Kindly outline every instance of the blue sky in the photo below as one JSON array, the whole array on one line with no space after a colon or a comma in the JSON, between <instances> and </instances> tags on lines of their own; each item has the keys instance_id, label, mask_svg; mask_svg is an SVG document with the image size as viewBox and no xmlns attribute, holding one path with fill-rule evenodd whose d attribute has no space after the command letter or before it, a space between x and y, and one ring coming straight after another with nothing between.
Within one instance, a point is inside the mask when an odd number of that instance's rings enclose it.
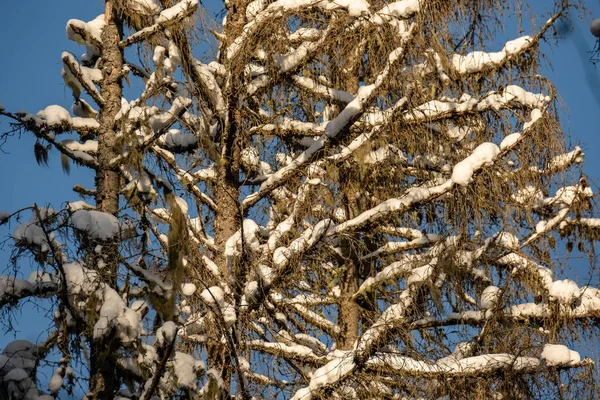
<instances>
[{"instance_id":1,"label":"blue sky","mask_svg":"<svg viewBox=\"0 0 600 400\"><path fill-rule=\"evenodd\" d=\"M79 55L85 50L65 38L65 24L70 17L88 21L102 12L102 1L62 0L58 1L12 1L3 3L0 18L0 100L8 110L15 111L24 109L34 113L51 104L58 104L70 110L72 99L60 76L61 64L60 56L62 51L67 50ZM592 16L587 16L575 21L576 25L575 33L547 54L554 69L545 67L544 72L556 85L565 105L562 122L573 143L580 143L587 154L585 169L596 185L600 184L600 147L600 83L600 64L597 70L587 59L588 55L584 52L593 49L594 39L589 33L588 26ZM76 182L88 187L92 185L91 174L73 166L71 176L65 176L61 170L59 158L55 151L51 154L49 168L37 166L33 154L33 139L29 133L19 139L13 138L3 148L4 153L0 153L0 210L12 211L34 204L43 205L50 203L58 208L62 202L80 199L71 189ZM13 223L9 229L5 226L0 227L0 274L9 260L8 246L1 244L15 227ZM29 322L23 325L19 337L35 341L41 328ZM600 17L600 7L597 1L588 1L592 14ZM530 3L541 10L551 2L547 0L538 0ZM10 129L6 119L0 119L0 133ZM0 349L13 336L5 337L0 330ZM28 311L23 314L27 321L35 321L35 315ZM512 36L518 33L506 32ZM213 0L208 4L218 3Z\"/></svg>"}]
</instances>

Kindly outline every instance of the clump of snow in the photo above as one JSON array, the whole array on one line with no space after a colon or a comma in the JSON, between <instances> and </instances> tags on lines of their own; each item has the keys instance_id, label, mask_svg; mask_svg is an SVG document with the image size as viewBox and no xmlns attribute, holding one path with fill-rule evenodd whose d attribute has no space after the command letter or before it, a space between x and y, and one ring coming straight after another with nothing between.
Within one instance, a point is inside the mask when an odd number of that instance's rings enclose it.
<instances>
[{"instance_id":1,"label":"clump of snow","mask_svg":"<svg viewBox=\"0 0 600 400\"><path fill-rule=\"evenodd\" d=\"M254 147L246 147L241 152L241 162L244 168L250 170L254 170L259 167L260 162L258 149Z\"/></svg>"},{"instance_id":2,"label":"clump of snow","mask_svg":"<svg viewBox=\"0 0 600 400\"><path fill-rule=\"evenodd\" d=\"M58 278L55 276L43 271L32 271L29 276L27 280L29 282L33 284L40 283L54 283L58 282Z\"/></svg>"},{"instance_id":3,"label":"clump of snow","mask_svg":"<svg viewBox=\"0 0 600 400\"><path fill-rule=\"evenodd\" d=\"M429 264L412 270L410 275L407 280L407 285L412 285L425 283L430 278L433 273L434 269L432 265L436 260Z\"/></svg>"},{"instance_id":4,"label":"clump of snow","mask_svg":"<svg viewBox=\"0 0 600 400\"><path fill-rule=\"evenodd\" d=\"M40 111L36 114L40 118L50 127L59 126L71 123L71 118L70 114L67 110L60 106L56 105L51 105Z\"/></svg>"},{"instance_id":5,"label":"clump of snow","mask_svg":"<svg viewBox=\"0 0 600 400\"><path fill-rule=\"evenodd\" d=\"M550 298L559 302L563 304L570 304L574 301L579 297L581 292L579 287L574 281L567 279L563 280L553 281L550 285L548 289Z\"/></svg>"},{"instance_id":6,"label":"clump of snow","mask_svg":"<svg viewBox=\"0 0 600 400\"><path fill-rule=\"evenodd\" d=\"M265 283L265 284L270 285L275 275L272 269L272 268L269 267L263 264L259 264L258 268L258 272L260 277Z\"/></svg>"},{"instance_id":7,"label":"clump of snow","mask_svg":"<svg viewBox=\"0 0 600 400\"><path fill-rule=\"evenodd\" d=\"M541 220L536 224L535 229L536 233L540 234L541 233L545 232L547 224L547 221L545 220Z\"/></svg>"},{"instance_id":8,"label":"clump of snow","mask_svg":"<svg viewBox=\"0 0 600 400\"><path fill-rule=\"evenodd\" d=\"M181 114L192 104L192 100L188 98L182 97L176 97L172 103L171 108L161 115L153 115L149 120L150 124L152 128L153 132L158 133L167 129L170 125L174 123L176 118ZM131 112L130 114L130 120L131 118Z\"/></svg>"},{"instance_id":9,"label":"clump of snow","mask_svg":"<svg viewBox=\"0 0 600 400\"><path fill-rule=\"evenodd\" d=\"M137 339L143 331L140 315L130 308L127 305L117 292L109 287L105 286L97 291L101 293L102 305L100 309L98 320L94 326L93 334L94 338L101 338L115 328L122 343L128 343Z\"/></svg>"},{"instance_id":10,"label":"clump of snow","mask_svg":"<svg viewBox=\"0 0 600 400\"><path fill-rule=\"evenodd\" d=\"M156 340L159 346L163 346L163 345L172 343L176 336L177 332L177 328L176 324L172 321L166 321L157 331L156 336Z\"/></svg>"},{"instance_id":11,"label":"clump of snow","mask_svg":"<svg viewBox=\"0 0 600 400\"><path fill-rule=\"evenodd\" d=\"M198 5L198 0L183 0L175 4L175 5L160 12L160 15L156 18L155 23L157 24L161 24L177 18L181 15L189 10L195 9Z\"/></svg>"},{"instance_id":12,"label":"clump of snow","mask_svg":"<svg viewBox=\"0 0 600 400\"><path fill-rule=\"evenodd\" d=\"M119 233L119 222L117 218L111 214L97 211L79 210L72 214L72 222L74 227L78 230L87 233L90 239L103 240L115 239Z\"/></svg>"},{"instance_id":13,"label":"clump of snow","mask_svg":"<svg viewBox=\"0 0 600 400\"><path fill-rule=\"evenodd\" d=\"M592 197L593 193L592 189L588 186L584 188L581 187L581 185L576 185L572 186L568 186L559 188L556 192L555 196L551 198L545 200L545 204L563 204L569 207L578 197Z\"/></svg>"},{"instance_id":14,"label":"clump of snow","mask_svg":"<svg viewBox=\"0 0 600 400\"><path fill-rule=\"evenodd\" d=\"M263 10L266 6L267 4L267 0L254 0L247 5L246 12L246 18L248 22L252 21L259 12Z\"/></svg>"},{"instance_id":15,"label":"clump of snow","mask_svg":"<svg viewBox=\"0 0 600 400\"><path fill-rule=\"evenodd\" d=\"M87 23L83 21L72 19L67 22L66 32L67 38L81 44L85 43L85 39L76 31L79 30L84 31L85 34L89 34L91 38L97 41L97 42L101 42L101 33L102 29L105 24L104 21L105 21L104 14L101 14L91 21Z\"/></svg>"},{"instance_id":16,"label":"clump of snow","mask_svg":"<svg viewBox=\"0 0 600 400\"><path fill-rule=\"evenodd\" d=\"M502 141L500 145L500 149L503 151L510 147L514 146L514 144L518 142L522 135L518 132L509 135L505 137Z\"/></svg>"},{"instance_id":17,"label":"clump of snow","mask_svg":"<svg viewBox=\"0 0 600 400\"><path fill-rule=\"evenodd\" d=\"M534 207L538 207L543 204L544 198L542 191L532 186L528 186L518 190L515 194L511 195L512 199L521 205L532 204L530 205Z\"/></svg>"},{"instance_id":18,"label":"clump of snow","mask_svg":"<svg viewBox=\"0 0 600 400\"><path fill-rule=\"evenodd\" d=\"M581 288L581 308L587 311L593 311L600 310L600 291L596 288L589 287Z\"/></svg>"},{"instance_id":19,"label":"clump of snow","mask_svg":"<svg viewBox=\"0 0 600 400\"><path fill-rule=\"evenodd\" d=\"M498 52L493 52L489 53L480 51L475 51L463 56L464 55L455 54L452 59L452 63L455 69L460 73L474 73L501 63L510 56L517 54L530 46L533 40L530 36L523 36L523 37L507 42L502 50Z\"/></svg>"},{"instance_id":20,"label":"clump of snow","mask_svg":"<svg viewBox=\"0 0 600 400\"><path fill-rule=\"evenodd\" d=\"M499 245L508 249L516 249L519 243L519 239L516 236L511 233L504 231L502 231L497 234L494 239L495 243Z\"/></svg>"},{"instance_id":21,"label":"clump of snow","mask_svg":"<svg viewBox=\"0 0 600 400\"><path fill-rule=\"evenodd\" d=\"M347 8L349 15L354 16L359 16L364 13L368 13L370 4L365 0L336 0L334 4Z\"/></svg>"},{"instance_id":22,"label":"clump of snow","mask_svg":"<svg viewBox=\"0 0 600 400\"><path fill-rule=\"evenodd\" d=\"M541 358L545 360L547 365L552 366L564 366L577 364L580 362L581 358L579 353L570 349L563 345L553 344L545 344L541 356Z\"/></svg>"},{"instance_id":23,"label":"clump of snow","mask_svg":"<svg viewBox=\"0 0 600 400\"><path fill-rule=\"evenodd\" d=\"M341 207L337 207L334 212L334 218L338 221L345 221L346 219L346 214L345 209Z\"/></svg>"},{"instance_id":24,"label":"clump of snow","mask_svg":"<svg viewBox=\"0 0 600 400\"><path fill-rule=\"evenodd\" d=\"M183 214L187 214L188 212L189 207L187 202L186 201L186 200L181 197L177 196L174 196L174 199L175 203L179 208Z\"/></svg>"},{"instance_id":25,"label":"clump of snow","mask_svg":"<svg viewBox=\"0 0 600 400\"><path fill-rule=\"evenodd\" d=\"M48 389L50 393L55 394L58 392L63 385L64 381L64 377L62 375L63 368L59 367L56 371L51 378L49 383L48 385Z\"/></svg>"},{"instance_id":26,"label":"clump of snow","mask_svg":"<svg viewBox=\"0 0 600 400\"><path fill-rule=\"evenodd\" d=\"M96 56L100 55L100 50L95 43L101 43L101 34L105 24L104 14L100 14L94 19L86 23L86 22L76 19L72 19L67 22L66 31L67 38L81 44L85 45L87 53L82 56L82 61L88 61L92 59Z\"/></svg>"},{"instance_id":27,"label":"clump of snow","mask_svg":"<svg viewBox=\"0 0 600 400\"><path fill-rule=\"evenodd\" d=\"M483 166L493 162L496 157L500 152L500 150L496 144L487 142L478 146L471 155L454 166L451 180L455 183L462 186L467 186L472 180L472 175Z\"/></svg>"},{"instance_id":28,"label":"clump of snow","mask_svg":"<svg viewBox=\"0 0 600 400\"><path fill-rule=\"evenodd\" d=\"M199 372L205 369L204 361L195 359L192 355L177 351L173 358L173 366L178 385L189 388L194 389L197 387L196 381L198 372Z\"/></svg>"},{"instance_id":29,"label":"clump of snow","mask_svg":"<svg viewBox=\"0 0 600 400\"><path fill-rule=\"evenodd\" d=\"M50 246L51 242L55 246L59 246L59 244L55 239L55 234L51 231L44 230L40 224L36 215L34 215L29 222L18 225L12 236L16 244L21 245L30 245L34 246L39 250L44 253L50 250ZM42 220L44 220L53 215L54 211L52 210L39 208L38 211Z\"/></svg>"},{"instance_id":30,"label":"clump of snow","mask_svg":"<svg viewBox=\"0 0 600 400\"><path fill-rule=\"evenodd\" d=\"M98 142L94 140L88 140L83 143L76 140L71 139L67 139L60 142L62 144L68 149L72 151L82 151L92 153L96 153L98 149Z\"/></svg>"},{"instance_id":31,"label":"clump of snow","mask_svg":"<svg viewBox=\"0 0 600 400\"><path fill-rule=\"evenodd\" d=\"M448 122L449 126L446 132L446 136L454 141L459 142L469 135L473 133L473 126L455 125L451 122Z\"/></svg>"},{"instance_id":32,"label":"clump of snow","mask_svg":"<svg viewBox=\"0 0 600 400\"><path fill-rule=\"evenodd\" d=\"M224 293L223 289L218 286L214 286L209 288L202 291L200 295L201 299L207 304L211 304L216 303L221 306L224 304L224 297L225 293Z\"/></svg>"},{"instance_id":33,"label":"clump of snow","mask_svg":"<svg viewBox=\"0 0 600 400\"><path fill-rule=\"evenodd\" d=\"M0 358L0 370L7 366L14 368L22 368L26 373L30 373L34 371L36 360L35 354L36 350L36 345L26 340L18 339L20 340L15 340L7 344L1 354L9 359L4 359Z\"/></svg>"},{"instance_id":34,"label":"clump of snow","mask_svg":"<svg viewBox=\"0 0 600 400\"><path fill-rule=\"evenodd\" d=\"M414 14L420 10L420 6L419 2L422 0L400 0L398 1L390 2L390 4L385 5L381 10L376 13L376 18L374 18L374 22L378 24L383 24L384 19L386 22L391 17L402 18L406 18Z\"/></svg>"},{"instance_id":35,"label":"clump of snow","mask_svg":"<svg viewBox=\"0 0 600 400\"><path fill-rule=\"evenodd\" d=\"M16 340L11 342L5 347L0 355L0 383L2 387L2 392L7 393L10 399L39 399L39 393L34 380L37 359L36 355L37 349L33 343L25 340Z\"/></svg>"},{"instance_id":36,"label":"clump of snow","mask_svg":"<svg viewBox=\"0 0 600 400\"><path fill-rule=\"evenodd\" d=\"M177 129L171 129L166 133L159 137L159 142L166 148L170 150L185 150L190 149L196 146L198 142L198 138L192 134L186 134Z\"/></svg>"},{"instance_id":37,"label":"clump of snow","mask_svg":"<svg viewBox=\"0 0 600 400\"><path fill-rule=\"evenodd\" d=\"M138 14L145 15L155 15L161 12L161 6L159 0L126 0L126 6L128 10Z\"/></svg>"},{"instance_id":38,"label":"clump of snow","mask_svg":"<svg viewBox=\"0 0 600 400\"><path fill-rule=\"evenodd\" d=\"M68 202L66 207L69 211L74 212L78 211L79 210L91 210L95 209L95 207L85 202L80 200L81 201Z\"/></svg>"},{"instance_id":39,"label":"clump of snow","mask_svg":"<svg viewBox=\"0 0 600 400\"><path fill-rule=\"evenodd\" d=\"M21 368L16 368L9 371L3 378L3 384L8 395L8 399L23 399L28 400L39 399L39 393L35 383L31 377Z\"/></svg>"},{"instance_id":40,"label":"clump of snow","mask_svg":"<svg viewBox=\"0 0 600 400\"><path fill-rule=\"evenodd\" d=\"M480 307L485 310L493 309L497 306L500 299L501 291L499 287L493 286L487 286L482 293L480 303Z\"/></svg>"},{"instance_id":41,"label":"clump of snow","mask_svg":"<svg viewBox=\"0 0 600 400\"><path fill-rule=\"evenodd\" d=\"M221 315L226 325L231 326L237 319L236 315L235 308L232 304L228 303L225 299L225 293L221 287L214 286L209 288L202 291L200 295L202 301L208 305L214 311Z\"/></svg>"},{"instance_id":42,"label":"clump of snow","mask_svg":"<svg viewBox=\"0 0 600 400\"><path fill-rule=\"evenodd\" d=\"M332 360L322 367L314 371L308 387L298 390L293 397L292 400L303 400L312 398L312 392L315 392L322 387L328 385L335 383L341 380L353 371L357 367L353 360L352 352L338 352L336 351Z\"/></svg>"},{"instance_id":43,"label":"clump of snow","mask_svg":"<svg viewBox=\"0 0 600 400\"><path fill-rule=\"evenodd\" d=\"M98 281L98 276L96 271L90 270L78 263L68 263L63 266L67 283L68 290L71 295L75 295L82 294L82 297L87 297L96 289Z\"/></svg>"},{"instance_id":44,"label":"clump of snow","mask_svg":"<svg viewBox=\"0 0 600 400\"><path fill-rule=\"evenodd\" d=\"M185 296L189 296L193 295L196 291L197 290L196 285L195 285L192 283L184 283L181 288L182 294Z\"/></svg>"},{"instance_id":45,"label":"clump of snow","mask_svg":"<svg viewBox=\"0 0 600 400\"><path fill-rule=\"evenodd\" d=\"M532 110L530 116L530 120L523 124L523 130L526 131L538 120L542 117L542 111L537 108Z\"/></svg>"},{"instance_id":46,"label":"clump of snow","mask_svg":"<svg viewBox=\"0 0 600 400\"><path fill-rule=\"evenodd\" d=\"M406 158L400 149L395 146L391 145L384 145L374 150L367 154L362 157L362 161L367 164L377 164L382 163L388 161L406 161Z\"/></svg>"},{"instance_id":47,"label":"clump of snow","mask_svg":"<svg viewBox=\"0 0 600 400\"><path fill-rule=\"evenodd\" d=\"M94 118L98 115L98 111L94 110L84 99L80 98L73 103L71 109L72 113L77 117L84 118ZM70 74L72 75L70 71L65 70L65 74ZM63 68L64 70L64 65Z\"/></svg>"},{"instance_id":48,"label":"clump of snow","mask_svg":"<svg viewBox=\"0 0 600 400\"><path fill-rule=\"evenodd\" d=\"M152 210L152 219L157 223L164 224L168 224L170 219L170 213L167 209L163 208L157 208Z\"/></svg>"},{"instance_id":49,"label":"clump of snow","mask_svg":"<svg viewBox=\"0 0 600 400\"><path fill-rule=\"evenodd\" d=\"M257 236L261 230L259 226L253 219L245 219L242 225L242 229L235 232L226 242L225 252L228 262L232 262L233 258L241 254L242 239L242 231L243 229L243 244L246 245L249 250L253 252L259 252L261 247L260 241Z\"/></svg>"}]
</instances>

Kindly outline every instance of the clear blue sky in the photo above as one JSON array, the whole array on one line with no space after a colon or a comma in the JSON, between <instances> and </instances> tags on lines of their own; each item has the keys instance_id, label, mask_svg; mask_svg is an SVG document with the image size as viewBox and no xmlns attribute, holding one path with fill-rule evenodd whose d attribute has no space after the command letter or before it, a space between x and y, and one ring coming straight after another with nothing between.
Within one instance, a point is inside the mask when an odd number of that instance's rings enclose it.
<instances>
[{"instance_id":1,"label":"clear blue sky","mask_svg":"<svg viewBox=\"0 0 600 400\"><path fill-rule=\"evenodd\" d=\"M72 98L60 75L61 65L61 51L68 50L80 56L84 49L67 40L65 34L65 23L71 18L90 20L102 12L102 0L59 0L55 1L7 1L2 5L0 15L0 100L8 110L15 111L23 109L35 113L51 104L58 104L70 110ZM580 20L575 19L576 27L575 33L555 49L547 53L554 69L544 68L545 73L557 87L567 108L561 119L566 132L570 134L574 143L580 143L587 154L585 170L592 178L596 185L600 185L600 101L600 64L598 70L588 61L585 52L592 49L594 41L588 30L591 17L587 16ZM78 196L70 190L76 182L89 187L92 183L91 175L75 167L67 178L62 172L57 152L53 152L50 157L50 168L37 166L33 154L33 140L31 134L26 134L20 139L14 138L2 149L8 154L0 153L0 210L12 211L36 203L43 205L50 203L57 207L64 201L78 200ZM42 327L35 325L36 316L29 311L23 314L25 322L21 327L20 338L35 341ZM6 246L0 248L0 274L7 263L9 254ZM5 226L0 227L0 244L16 226L12 223L10 230ZM600 17L600 7L597 1L588 1L593 15ZM541 9L548 5L549 0L537 0L530 3ZM8 131L9 127L7 119L0 119L0 132ZM13 337L5 337L0 330L0 349ZM221 4L215 0L204 3Z\"/></svg>"}]
</instances>

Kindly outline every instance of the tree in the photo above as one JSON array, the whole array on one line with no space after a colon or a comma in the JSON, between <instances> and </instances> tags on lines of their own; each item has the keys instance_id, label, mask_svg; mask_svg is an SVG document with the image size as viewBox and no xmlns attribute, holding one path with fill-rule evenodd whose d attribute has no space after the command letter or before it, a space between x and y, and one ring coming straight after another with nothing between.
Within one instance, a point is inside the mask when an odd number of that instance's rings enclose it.
<instances>
[{"instance_id":1,"label":"tree","mask_svg":"<svg viewBox=\"0 0 600 400\"><path fill-rule=\"evenodd\" d=\"M0 356L0 398L51 398L75 384L86 386L89 398L288 398L475 398L594 397L595 364L577 352L580 333L595 333L600 310L600 292L586 282L578 284L561 276L559 257L564 250L592 254L600 223L592 209L593 192L580 168L584 155L579 147L568 149L557 118L555 88L538 71L541 39L551 38L556 22L570 9L568 2L556 1L554 13L542 25L534 14L528 34L500 44L493 40L503 23L528 9L495 1L367 0L226 0L226 17L220 27L194 20L200 7L197 0L106 0L104 13L92 21L69 20L66 35L86 47L83 57L63 52L63 79L74 95L72 113L53 105L35 114L0 111L15 128L36 135L35 155L42 164L57 150L67 172L71 162L92 169L96 187L73 189L93 203L73 202L56 209L33 206L0 217L5 224L31 212L30 221L18 224L12 233L16 256L31 256L40 268L26 280L14 272L0 279L0 306L12 306L29 297L51 298L55 312L44 342L13 341ZM37 387L36 369L54 348L62 352L47 390ZM200 60L197 37L211 34L219 52L209 64ZM122 87L131 81L142 82L141 92ZM60 139L72 131L77 139Z\"/></svg>"}]
</instances>

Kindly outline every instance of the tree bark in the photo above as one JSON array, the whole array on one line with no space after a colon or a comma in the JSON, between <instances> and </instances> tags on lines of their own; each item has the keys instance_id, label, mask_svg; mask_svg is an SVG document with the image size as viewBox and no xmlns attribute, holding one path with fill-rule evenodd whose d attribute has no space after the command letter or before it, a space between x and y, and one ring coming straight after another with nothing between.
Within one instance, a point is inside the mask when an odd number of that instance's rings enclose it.
<instances>
[{"instance_id":1,"label":"tree bark","mask_svg":"<svg viewBox=\"0 0 600 400\"><path fill-rule=\"evenodd\" d=\"M108 164L115 156L115 142L116 138L115 125L115 117L121 108L123 55L119 45L122 34L122 22L116 17L114 7L111 1L106 1L105 16L106 25L102 32L103 53L102 51L103 64L102 68L103 78L100 91L104 104L99 114L98 159L99 166L96 176L97 193L96 200L98 210L113 214L118 213L119 201L119 174Z\"/></svg>"},{"instance_id":2,"label":"tree bark","mask_svg":"<svg viewBox=\"0 0 600 400\"><path fill-rule=\"evenodd\" d=\"M356 252L354 240L358 240L351 237L342 239L341 247L345 260L344 271L341 278L340 285L341 294L340 301L338 321L341 331L338 347L341 350L351 350L358 337L359 332L360 312L359 305L352 298L353 294L357 292L360 284L359 267L359 261L356 256ZM345 185L342 188L344 201L346 202L346 215L350 218L354 217L358 214L356 198L353 194L351 186ZM339 177L342 182L345 180L342 176Z\"/></svg>"},{"instance_id":3,"label":"tree bark","mask_svg":"<svg viewBox=\"0 0 600 400\"><path fill-rule=\"evenodd\" d=\"M119 208L119 174L110 166L110 162L115 156L115 143L116 139L115 124L115 117L121 108L123 55L119 45L122 35L122 23L117 15L113 1L105 1L105 26L101 35L103 49L102 56L102 67L103 79L100 85L100 92L104 102L103 106L100 111L99 120L100 127L98 137L98 167L95 178L97 190L96 199L96 206L99 211L109 213L116 216ZM120 385L117 375L117 355L116 351L119 347L118 339L110 335L100 339L91 338L90 370L90 398L97 399L113 399ZM117 289L118 245L116 241L103 244L103 254L107 264L102 270L103 282L113 288Z\"/></svg>"},{"instance_id":4,"label":"tree bark","mask_svg":"<svg viewBox=\"0 0 600 400\"><path fill-rule=\"evenodd\" d=\"M341 246L345 261L344 270L340 280L341 295L340 300L338 322L341 329L341 334L339 339L338 348L342 350L350 350L358 338L361 314L359 305L351 298L358 289L360 284L360 259L357 254L356 243L352 243L361 239L344 237ZM353 53L349 54L344 65L336 65L335 78L339 79L337 86L350 93L357 93L359 86L359 67L361 60L363 46L359 45ZM361 212L355 189L360 186L353 184L354 177L347 173L340 172L340 187L346 208L346 215L348 219L356 217Z\"/></svg>"},{"instance_id":5,"label":"tree bark","mask_svg":"<svg viewBox=\"0 0 600 400\"><path fill-rule=\"evenodd\" d=\"M215 202L218 207L214 218L215 245L217 249L214 259L223 277L234 289L240 287L239 274L237 260L233 260L232 270L224 253L227 240L241 227L242 217L242 212L239 201L239 182L240 152L238 140L241 127L238 105L238 91L239 83L234 75L229 75L224 93L227 103L227 115L220 122L222 131L220 137L220 157L216 160L217 170L217 182L215 186ZM216 326L215 337L208 339L207 350L210 367L221 371L221 376L224 382L225 388L229 388L231 382L233 350L223 343L222 336L230 334ZM246 0L228 1L227 6L228 21L224 28L224 33L227 39L225 44L231 43L243 28ZM227 63L222 51L220 62Z\"/></svg>"}]
</instances>

